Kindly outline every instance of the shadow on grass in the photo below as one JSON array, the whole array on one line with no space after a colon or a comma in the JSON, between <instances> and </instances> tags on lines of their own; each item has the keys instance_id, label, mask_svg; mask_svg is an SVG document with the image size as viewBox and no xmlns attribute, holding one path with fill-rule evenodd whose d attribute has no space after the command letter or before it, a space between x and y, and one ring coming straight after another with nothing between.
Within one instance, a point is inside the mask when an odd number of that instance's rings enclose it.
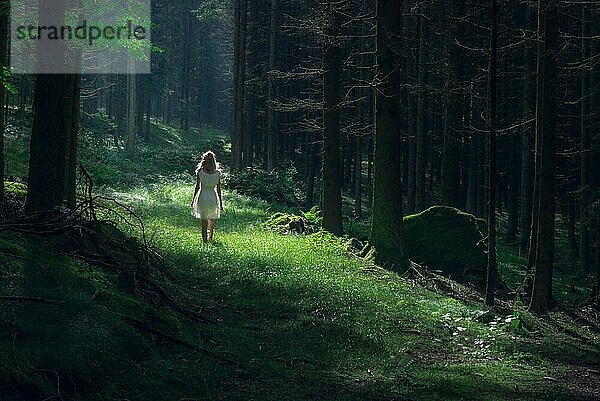
<instances>
[{"instance_id":1,"label":"shadow on grass","mask_svg":"<svg viewBox=\"0 0 600 401\"><path fill-rule=\"evenodd\" d=\"M253 228L271 214L266 204L232 197L221 220L217 222L216 243L201 245L199 222L193 218L177 194L141 207L170 266L176 269L190 291L189 297L210 317L221 323L208 331L211 336L219 339L221 352L241 361L248 368L246 373L223 378L222 392L229 399L259 399L395 400L478 399L559 399L565 391L557 386L556 394L548 398L547 388L533 381L541 372L522 377L520 368L512 368L508 362L493 366L486 362L472 366L460 360L440 360L435 355L449 347L448 333L435 332L440 322L427 321L428 316L419 316L422 300L413 293L387 288L386 292L398 291L397 297L405 302L392 311L380 309L390 306L381 304L376 295L360 287L355 290L344 288L343 267L331 267L326 257L311 261L313 251L305 249L297 255L287 256L293 249L293 238L278 237ZM362 284L355 271L348 271L349 283ZM270 240L282 242L283 246L268 248ZM433 335L442 337L441 343L432 342Z\"/></svg>"}]
</instances>

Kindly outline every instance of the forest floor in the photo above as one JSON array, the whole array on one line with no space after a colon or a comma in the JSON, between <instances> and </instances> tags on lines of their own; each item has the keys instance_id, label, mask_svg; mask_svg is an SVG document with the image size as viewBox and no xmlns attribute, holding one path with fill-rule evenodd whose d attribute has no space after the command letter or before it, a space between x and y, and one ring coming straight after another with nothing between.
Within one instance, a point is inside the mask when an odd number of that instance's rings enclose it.
<instances>
[{"instance_id":1,"label":"forest floor","mask_svg":"<svg viewBox=\"0 0 600 401\"><path fill-rule=\"evenodd\" d=\"M206 146L226 148L226 141L215 131L204 131L186 139L178 131L155 125L153 144L140 151L146 156L155 155L151 162L128 164L117 156L93 150L96 142L88 137L81 157L92 166L95 157L104 164L89 168L106 193L134 209L144 220L150 241L161 251L170 272L176 275L181 302L218 324L199 324L140 300L134 293L125 291L112 273L63 254L58 239L29 234L0 233L0 295L41 297L61 303L43 303L0 300L0 400L39 400L49 397L65 400L526 400L600 400L600 336L589 309L590 324L582 321L583 312L560 311L541 321L516 305L510 314L490 313L479 303L426 289L414 281L347 255L343 240L326 235L280 235L260 226L272 213L289 209L225 190L223 218L218 222L215 243L202 244L198 222L191 217L189 206L193 192L192 161ZM235 362L228 364L165 339L141 332L124 321L123 315L132 316L185 343L199 346ZM26 159L13 159L13 176L22 176ZM24 144L17 136L9 141L9 151ZM507 261L518 263L515 255L509 255Z\"/></svg>"}]
</instances>

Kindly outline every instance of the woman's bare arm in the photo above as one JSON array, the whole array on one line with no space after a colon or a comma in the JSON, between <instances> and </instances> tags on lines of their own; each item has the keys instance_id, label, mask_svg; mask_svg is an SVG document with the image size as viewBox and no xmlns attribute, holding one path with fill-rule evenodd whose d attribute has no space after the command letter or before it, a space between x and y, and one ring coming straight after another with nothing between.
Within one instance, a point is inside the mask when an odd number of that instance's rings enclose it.
<instances>
[{"instance_id":1,"label":"woman's bare arm","mask_svg":"<svg viewBox=\"0 0 600 401\"><path fill-rule=\"evenodd\" d=\"M197 194L200 189L200 182L199 177L200 176L196 175L196 185L193 198L192 201L192 206Z\"/></svg>"},{"instance_id":2,"label":"woman's bare arm","mask_svg":"<svg viewBox=\"0 0 600 401\"><path fill-rule=\"evenodd\" d=\"M222 202L221 189L221 185L220 178L219 180L216 187L217 192L218 196L219 203L219 207L222 212L223 208Z\"/></svg>"}]
</instances>

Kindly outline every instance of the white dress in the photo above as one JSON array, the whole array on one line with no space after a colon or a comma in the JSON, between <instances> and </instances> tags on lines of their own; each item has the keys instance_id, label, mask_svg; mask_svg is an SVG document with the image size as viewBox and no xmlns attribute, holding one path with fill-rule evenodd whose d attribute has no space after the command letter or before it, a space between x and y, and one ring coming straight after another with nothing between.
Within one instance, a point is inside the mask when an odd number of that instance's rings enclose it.
<instances>
[{"instance_id":1,"label":"white dress","mask_svg":"<svg viewBox=\"0 0 600 401\"><path fill-rule=\"evenodd\" d=\"M192 215L197 218L202 219L219 219L220 217L219 201L216 187L221 176L220 170L210 174L200 170L197 174L197 179L200 183L200 188L193 202L192 209Z\"/></svg>"}]
</instances>

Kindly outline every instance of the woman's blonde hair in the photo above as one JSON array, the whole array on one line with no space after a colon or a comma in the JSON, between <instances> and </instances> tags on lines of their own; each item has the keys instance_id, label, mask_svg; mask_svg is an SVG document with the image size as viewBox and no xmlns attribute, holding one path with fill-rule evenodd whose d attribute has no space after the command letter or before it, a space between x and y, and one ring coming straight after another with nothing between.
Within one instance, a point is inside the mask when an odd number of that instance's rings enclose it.
<instances>
[{"instance_id":1,"label":"woman's blonde hair","mask_svg":"<svg viewBox=\"0 0 600 401\"><path fill-rule=\"evenodd\" d=\"M196 174L202 170L212 173L216 171L220 171L220 167L216 160L215 154L211 151L206 151L202 156L202 158L196 169Z\"/></svg>"}]
</instances>

